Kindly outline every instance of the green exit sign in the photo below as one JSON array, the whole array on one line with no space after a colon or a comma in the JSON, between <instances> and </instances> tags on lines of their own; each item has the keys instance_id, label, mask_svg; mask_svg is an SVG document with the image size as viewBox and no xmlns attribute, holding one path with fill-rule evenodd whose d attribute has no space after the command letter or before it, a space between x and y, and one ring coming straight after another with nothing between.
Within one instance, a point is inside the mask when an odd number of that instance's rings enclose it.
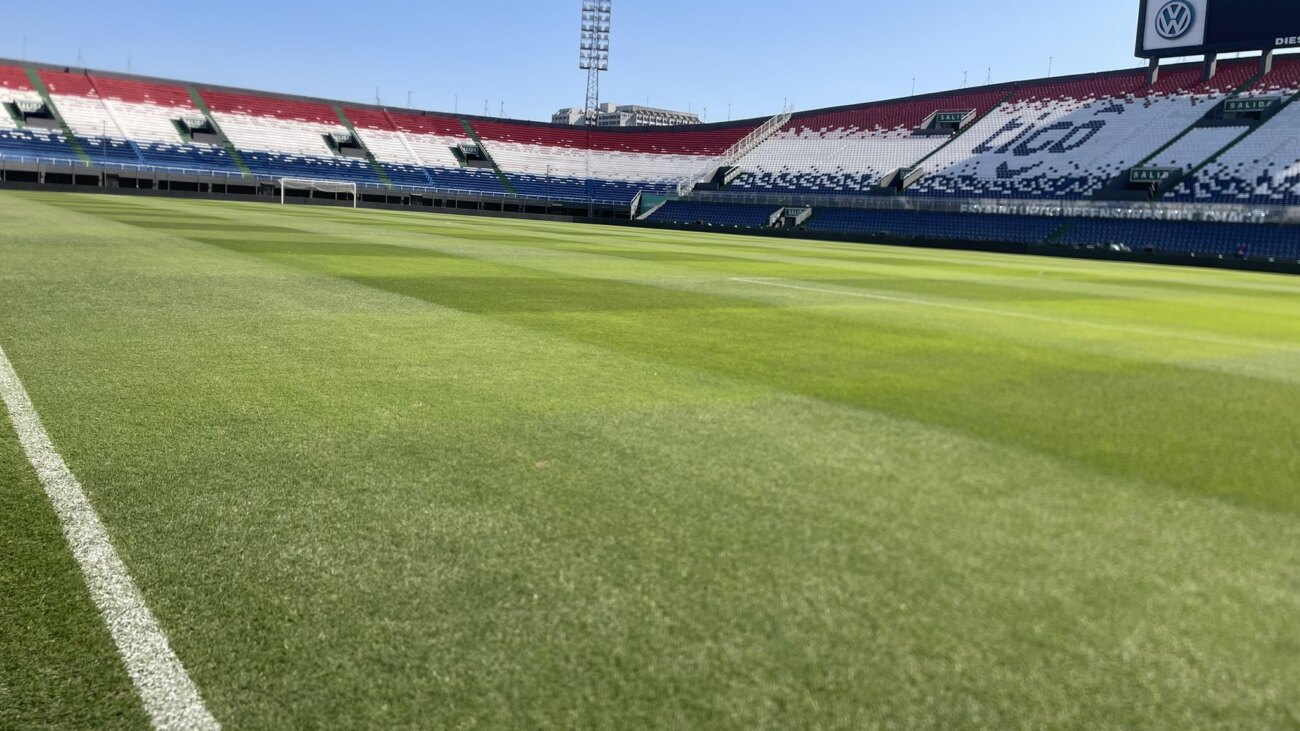
<instances>
[{"instance_id":1,"label":"green exit sign","mask_svg":"<svg viewBox=\"0 0 1300 731\"><path fill-rule=\"evenodd\" d=\"M1253 112L1259 112L1267 109L1280 101L1279 97L1262 97L1264 98L1242 99L1233 99L1226 102L1225 111L1230 113Z\"/></svg>"},{"instance_id":2,"label":"green exit sign","mask_svg":"<svg viewBox=\"0 0 1300 731\"><path fill-rule=\"evenodd\" d=\"M945 124L959 123L966 119L970 112L941 112L936 115L936 123Z\"/></svg>"},{"instance_id":3,"label":"green exit sign","mask_svg":"<svg viewBox=\"0 0 1300 731\"><path fill-rule=\"evenodd\" d=\"M1159 183L1164 181L1180 171L1176 168L1138 168L1132 170L1130 174L1130 181L1134 183Z\"/></svg>"}]
</instances>

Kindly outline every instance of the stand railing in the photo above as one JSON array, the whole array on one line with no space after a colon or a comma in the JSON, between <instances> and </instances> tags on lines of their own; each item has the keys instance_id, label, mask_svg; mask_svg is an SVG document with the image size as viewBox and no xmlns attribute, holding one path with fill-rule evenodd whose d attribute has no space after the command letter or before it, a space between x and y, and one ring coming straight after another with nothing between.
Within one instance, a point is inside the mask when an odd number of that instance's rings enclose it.
<instances>
[{"instance_id":1,"label":"stand railing","mask_svg":"<svg viewBox=\"0 0 1300 731\"><path fill-rule=\"evenodd\" d=\"M1300 206L1146 201L1037 200L1017 199L937 198L906 196L830 195L779 193L701 191L691 195L690 201L759 205L780 205L790 207L835 208L946 213L991 214L1042 217L1239 223L1278 224L1300 224Z\"/></svg>"},{"instance_id":2,"label":"stand railing","mask_svg":"<svg viewBox=\"0 0 1300 731\"><path fill-rule=\"evenodd\" d=\"M677 188L678 195L684 195L690 192L696 184L706 179L720 167L733 164L764 142L788 123L792 116L793 106L786 108L734 144L720 155L712 159L706 167L693 174L678 181Z\"/></svg>"},{"instance_id":3,"label":"stand railing","mask_svg":"<svg viewBox=\"0 0 1300 731\"><path fill-rule=\"evenodd\" d=\"M241 183L245 185L260 182L275 183L282 179L282 175L259 173L247 178L243 173L160 165L122 163L107 161L87 162L79 159L6 154L0 155L0 171L10 164L73 168L94 173L115 172L128 172L159 175L179 175L205 178L228 183ZM418 194L450 195L454 197L509 202L560 203L578 203L621 208L628 205L628 200L569 195L550 196L488 191L447 186L426 186L395 184L390 188L377 181L356 181L339 179L340 183L357 183L362 194L369 193L404 192Z\"/></svg>"},{"instance_id":4,"label":"stand railing","mask_svg":"<svg viewBox=\"0 0 1300 731\"><path fill-rule=\"evenodd\" d=\"M108 161L87 161L76 158L68 158L6 154L0 155L0 166L6 163L12 163L32 165L51 165L65 167L81 168L98 171L122 171L164 174L173 174L221 178L244 179L243 173L216 170L208 168L191 168L179 166L127 163Z\"/></svg>"}]
</instances>

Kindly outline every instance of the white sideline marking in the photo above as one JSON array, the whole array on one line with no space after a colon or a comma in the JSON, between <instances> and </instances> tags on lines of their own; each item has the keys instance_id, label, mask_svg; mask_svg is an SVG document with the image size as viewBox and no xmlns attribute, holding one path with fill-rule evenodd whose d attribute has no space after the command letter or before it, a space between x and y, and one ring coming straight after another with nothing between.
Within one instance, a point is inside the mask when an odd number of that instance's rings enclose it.
<instances>
[{"instance_id":1,"label":"white sideline marking","mask_svg":"<svg viewBox=\"0 0 1300 731\"><path fill-rule=\"evenodd\" d=\"M85 577L91 596L105 621L155 729L162 731L219 731L220 725L207 709L199 693L110 542L106 529L75 477L56 450L4 350L0 346L0 396L6 405L16 434L57 515L70 548Z\"/></svg>"},{"instance_id":2,"label":"white sideline marking","mask_svg":"<svg viewBox=\"0 0 1300 731\"><path fill-rule=\"evenodd\" d=\"M1191 334L1185 334L1076 320L940 302L931 300L874 294L864 292L799 285L762 279L731 277L729 281L789 289L824 293L898 303L941 308L974 313L1029 320L1053 324L1069 325L1163 338L1170 338L1206 342L1239 347L1247 347L1288 352L1300 352L1300 349L1258 341Z\"/></svg>"}]
</instances>

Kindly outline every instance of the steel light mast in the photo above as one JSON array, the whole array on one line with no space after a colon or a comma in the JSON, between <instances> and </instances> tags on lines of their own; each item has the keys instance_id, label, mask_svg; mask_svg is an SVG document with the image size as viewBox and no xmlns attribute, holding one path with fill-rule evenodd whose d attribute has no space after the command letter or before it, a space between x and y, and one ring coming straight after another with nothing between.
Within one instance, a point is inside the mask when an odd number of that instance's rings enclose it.
<instances>
[{"instance_id":1,"label":"steel light mast","mask_svg":"<svg viewBox=\"0 0 1300 731\"><path fill-rule=\"evenodd\" d=\"M599 104L599 74L609 69L609 59L612 0L583 0L579 68L588 71L588 79L584 122L593 126L597 123L597 108Z\"/></svg>"}]
</instances>

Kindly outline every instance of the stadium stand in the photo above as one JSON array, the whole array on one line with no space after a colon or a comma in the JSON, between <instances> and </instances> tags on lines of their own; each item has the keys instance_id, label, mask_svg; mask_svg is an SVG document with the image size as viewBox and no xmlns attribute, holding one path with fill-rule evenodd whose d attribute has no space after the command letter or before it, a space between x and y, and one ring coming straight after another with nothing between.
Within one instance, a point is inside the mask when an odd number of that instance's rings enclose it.
<instances>
[{"instance_id":1,"label":"stadium stand","mask_svg":"<svg viewBox=\"0 0 1300 731\"><path fill-rule=\"evenodd\" d=\"M922 164L927 174L908 194L915 196L974 198L1084 199L1098 192L1113 180L1144 161L1197 122L1229 94L1255 76L1257 61L1226 62L1214 80L1202 83L1199 68L1177 68L1164 74L1155 86L1147 86L1144 71L1120 72L1070 80L1026 83L1012 98ZM1199 147L1186 153L1202 159L1219 148Z\"/></svg>"},{"instance_id":2,"label":"stadium stand","mask_svg":"<svg viewBox=\"0 0 1300 731\"><path fill-rule=\"evenodd\" d=\"M1206 156L1214 151L1221 150L1242 134L1242 127L1204 127L1190 130L1183 136L1147 160L1146 165L1153 167L1176 168L1188 172L1205 160Z\"/></svg>"},{"instance_id":3,"label":"stadium stand","mask_svg":"<svg viewBox=\"0 0 1300 731\"><path fill-rule=\"evenodd\" d=\"M394 113L386 111L346 107L343 112L352 123L359 137L394 183L416 187L436 185L435 178L441 180L451 176L450 171L458 168L459 164L451 151L454 147L470 141L457 119ZM475 183L470 181L479 177L470 175L459 189L476 190ZM505 192L498 182L493 188L493 192ZM425 168L434 168L446 174L436 175Z\"/></svg>"},{"instance_id":4,"label":"stadium stand","mask_svg":"<svg viewBox=\"0 0 1300 731\"><path fill-rule=\"evenodd\" d=\"M49 94L50 100L80 148L80 152L56 131L28 129L20 133L0 133L0 145L17 156L30 155L78 162L83 152L91 162L138 166L159 166L180 171L238 173L221 146L184 143L172 120L202 116L182 88L147 82L44 70L39 75ZM0 91L0 101L41 101L40 93L31 86L24 71L14 67L0 68L0 85L10 91ZM0 118L0 130L14 127L14 120L3 114Z\"/></svg>"},{"instance_id":5,"label":"stadium stand","mask_svg":"<svg viewBox=\"0 0 1300 731\"><path fill-rule=\"evenodd\" d=\"M0 156L19 159L35 158L64 159L76 159L76 153L66 141L61 131L52 129L24 128L20 119L14 116L18 109L17 104L38 105L44 104L41 95L36 91L24 69L13 66L0 66L0 103L5 107L0 115Z\"/></svg>"},{"instance_id":6,"label":"stadium stand","mask_svg":"<svg viewBox=\"0 0 1300 731\"><path fill-rule=\"evenodd\" d=\"M743 228L768 228L778 210L778 206L765 206L738 204L697 202L689 201L669 201L655 211L647 220L655 222Z\"/></svg>"},{"instance_id":7,"label":"stadium stand","mask_svg":"<svg viewBox=\"0 0 1300 731\"><path fill-rule=\"evenodd\" d=\"M730 187L734 190L835 195L865 193L876 187L883 177L900 168L915 164L947 142L949 137L916 133L928 119L943 111L969 113L974 117L984 116L1012 87L997 87L982 91L929 96L920 99L875 104L795 115L788 125L740 160L741 174Z\"/></svg>"},{"instance_id":8,"label":"stadium stand","mask_svg":"<svg viewBox=\"0 0 1300 731\"><path fill-rule=\"evenodd\" d=\"M1261 79L1250 89L1243 93L1248 96L1260 96L1281 94L1289 96L1300 93L1300 56L1290 55L1276 57L1273 70Z\"/></svg>"},{"instance_id":9,"label":"stadium stand","mask_svg":"<svg viewBox=\"0 0 1300 731\"><path fill-rule=\"evenodd\" d=\"M807 225L807 230L830 233L851 233L869 236L940 240L1028 243L1041 243L1062 226L1060 219L983 214L963 214L904 211L883 211L829 208L817 209Z\"/></svg>"},{"instance_id":10,"label":"stadium stand","mask_svg":"<svg viewBox=\"0 0 1300 731\"><path fill-rule=\"evenodd\" d=\"M350 132L330 105L323 103L201 88L199 92L220 128L255 174L270 177L293 177L327 179L375 185L381 182L367 160L336 156L325 140L332 135L350 136Z\"/></svg>"},{"instance_id":11,"label":"stadium stand","mask_svg":"<svg viewBox=\"0 0 1300 731\"><path fill-rule=\"evenodd\" d=\"M977 242L1098 247L1113 245L1162 253L1227 258L1247 258L1300 261L1300 239L1293 228L1273 225L1083 219L1010 215L873 210L818 207L804 229L809 232L859 236L879 240ZM778 208L770 206L689 201L669 201L646 220L659 223L747 229L768 229Z\"/></svg>"},{"instance_id":12,"label":"stadium stand","mask_svg":"<svg viewBox=\"0 0 1300 731\"><path fill-rule=\"evenodd\" d=\"M195 104L188 91L183 87L145 81L90 75L89 79L110 116L135 145L140 156L146 164L183 170L206 171L234 174L240 171L221 144L196 142L184 138L178 125L185 120L206 120L205 115Z\"/></svg>"},{"instance_id":13,"label":"stadium stand","mask_svg":"<svg viewBox=\"0 0 1300 731\"><path fill-rule=\"evenodd\" d=\"M1171 199L1195 202L1215 202L1300 205L1300 118L1300 104L1291 104L1253 133L1204 167L1192 180L1183 182L1174 192Z\"/></svg>"},{"instance_id":14,"label":"stadium stand","mask_svg":"<svg viewBox=\"0 0 1300 731\"><path fill-rule=\"evenodd\" d=\"M1294 228L1264 225L1208 223L1138 221L1086 220L1075 223L1059 240L1060 244L1093 245L1099 243L1122 243L1134 248L1147 248L1166 253L1180 253L1207 256L1235 257L1241 254L1256 258L1300 260L1300 239Z\"/></svg>"},{"instance_id":15,"label":"stadium stand","mask_svg":"<svg viewBox=\"0 0 1300 731\"><path fill-rule=\"evenodd\" d=\"M21 128L21 122L13 116L19 103L34 105L43 103L41 96L33 87L25 71L15 66L0 66L0 102L5 108L0 115L0 156L19 159L32 158L42 158L61 159L75 156L75 152L66 142L61 132L47 129Z\"/></svg>"},{"instance_id":16,"label":"stadium stand","mask_svg":"<svg viewBox=\"0 0 1300 731\"><path fill-rule=\"evenodd\" d=\"M39 100L39 96L33 90L29 78L24 70L16 66L10 66L0 65L0 100L8 102L21 97L24 91L29 99Z\"/></svg>"},{"instance_id":17,"label":"stadium stand","mask_svg":"<svg viewBox=\"0 0 1300 731\"><path fill-rule=\"evenodd\" d=\"M77 156L75 151L65 140L61 132L52 130L0 128L0 155L19 160L29 159L76 160Z\"/></svg>"},{"instance_id":18,"label":"stadium stand","mask_svg":"<svg viewBox=\"0 0 1300 731\"><path fill-rule=\"evenodd\" d=\"M139 145L140 139L125 131L113 109L101 98L91 77L85 74L42 70L39 75L49 93L50 99L81 149L92 161L132 165L146 164Z\"/></svg>"},{"instance_id":19,"label":"stadium stand","mask_svg":"<svg viewBox=\"0 0 1300 731\"><path fill-rule=\"evenodd\" d=\"M587 194L586 180L593 180L592 196L611 201L631 201L638 190L658 193L673 190L675 181L697 170L754 129L752 124L726 126L720 129L692 129L641 131L608 130L528 124L502 121L476 120L471 124L493 160L521 192L564 198L584 198Z\"/></svg>"},{"instance_id":20,"label":"stadium stand","mask_svg":"<svg viewBox=\"0 0 1300 731\"><path fill-rule=\"evenodd\" d=\"M1225 62L1215 80L1202 83L1199 65L1171 66L1152 87L1138 70L1005 85L800 114L738 162L739 171L728 191L846 195L877 192L888 175L917 166L924 174L905 194L919 197L1079 199L1089 197L1138 164L1201 171L1176 194L1192 200L1293 201L1291 163L1266 154L1252 171L1257 156L1285 145L1295 112L1288 109L1208 168L1202 164L1242 134L1235 126L1191 128L1227 95L1253 79L1254 61ZM42 69L40 76L73 138L61 141L52 132L9 133L0 141L8 151L76 158L78 145L93 160L234 173L238 169L222 145L184 139L175 122L205 115L196 102L206 103L213 120L257 177L324 177L375 186L391 181L399 186L570 200L631 201L639 192L664 193L757 127L755 123L647 130L604 130L371 108L208 88L191 93L179 84ZM1300 63L1282 58L1274 72L1245 89L1246 94L1292 94L1300 84ZM22 68L5 67L5 95L40 100ZM332 151L326 139L352 133L377 165ZM492 166L470 167L455 151L476 145ZM955 116L964 121L949 130L935 130L934 119ZM1265 177L1282 184L1258 185Z\"/></svg>"},{"instance_id":21,"label":"stadium stand","mask_svg":"<svg viewBox=\"0 0 1300 731\"><path fill-rule=\"evenodd\" d=\"M599 129L347 104L112 74L0 62L0 165L49 163L269 181L288 176L354 182L368 191L398 190L491 199L620 206L626 218L641 195L668 199L647 221L768 230L781 207L797 204L813 208L811 219L781 223L811 233L911 239L1086 246L1117 242L1144 249L1200 255L1296 258L1293 229L1269 225L1182 223L953 213L954 201L1114 201L1154 199L1175 204L1300 206L1300 55L1281 55L1264 75L1257 58L1225 60L1207 83L1200 63L1165 66L1153 85L1144 69L1027 81L733 123L673 128ZM717 198L675 200L693 184ZM758 143L724 159L734 144L752 134ZM895 198L916 211L864 200L864 196ZM1258 100L1257 109L1245 109L1233 99Z\"/></svg>"},{"instance_id":22,"label":"stadium stand","mask_svg":"<svg viewBox=\"0 0 1300 731\"><path fill-rule=\"evenodd\" d=\"M1257 83L1247 94L1251 96L1279 96L1292 102L1241 140L1212 159L1189 180L1183 180L1169 197L1170 201L1240 203L1258 205L1300 205L1300 131L1300 104L1294 99L1300 92L1300 57L1280 57L1272 72Z\"/></svg>"}]
</instances>

